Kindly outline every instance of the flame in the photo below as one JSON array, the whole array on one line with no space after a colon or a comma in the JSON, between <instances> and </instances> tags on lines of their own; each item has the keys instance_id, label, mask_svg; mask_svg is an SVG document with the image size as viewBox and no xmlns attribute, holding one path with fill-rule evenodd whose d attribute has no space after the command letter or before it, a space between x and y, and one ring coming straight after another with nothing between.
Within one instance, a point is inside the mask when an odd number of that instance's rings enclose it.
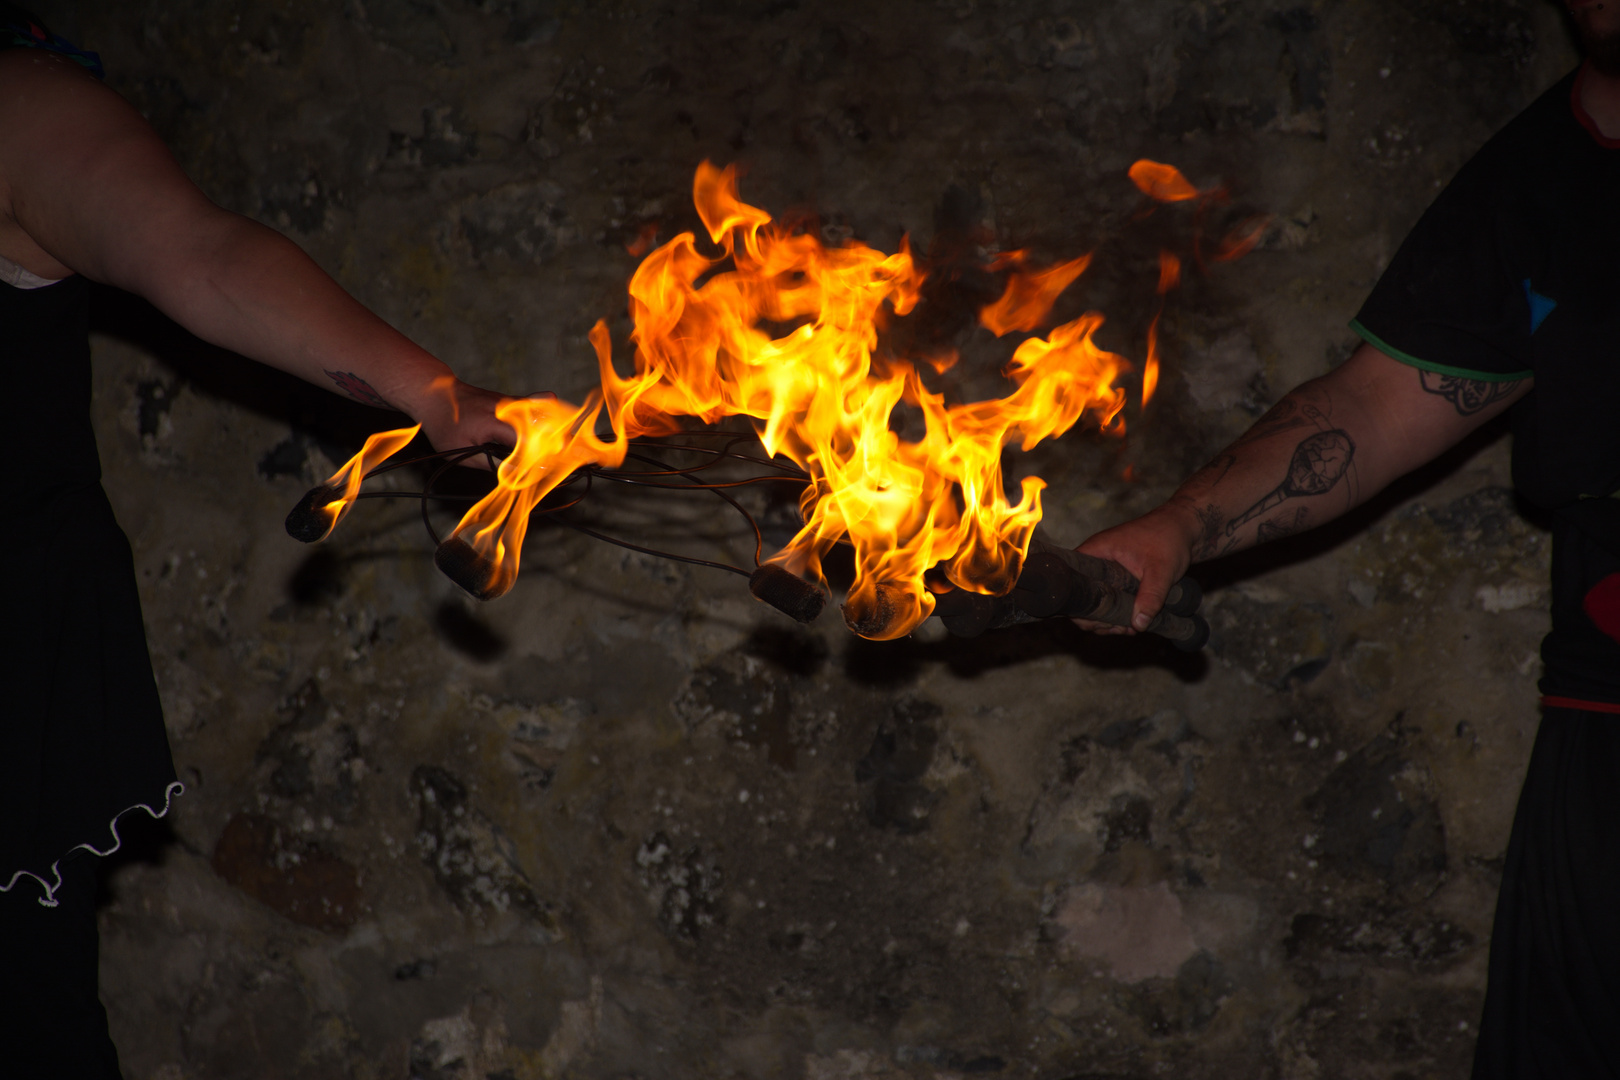
<instances>
[{"instance_id":1,"label":"flame","mask_svg":"<svg viewBox=\"0 0 1620 1080\"><path fill-rule=\"evenodd\" d=\"M1160 250L1160 275L1157 290L1158 295L1163 297L1180 283L1181 269L1180 259L1168 250Z\"/></svg>"},{"instance_id":2,"label":"flame","mask_svg":"<svg viewBox=\"0 0 1620 1080\"><path fill-rule=\"evenodd\" d=\"M328 519L327 529L320 539L325 540L354 504L366 474L413 440L421 428L419 424L411 427L375 433L367 438L361 450L334 473L326 482L326 487L342 492L339 496L326 503L319 512Z\"/></svg>"},{"instance_id":3,"label":"flame","mask_svg":"<svg viewBox=\"0 0 1620 1080\"><path fill-rule=\"evenodd\" d=\"M1040 515L1040 479L1025 477L1016 503L1007 498L1000 462L1003 447L1016 441L1025 449L1067 430L1089 412L1106 428L1125 404L1113 381L1129 364L1093 342L1102 317L1094 312L1020 344L1006 370L1017 389L1002 400L952 405L927 388L916 365L905 358L873 365L879 330L890 314L904 315L916 304L924 277L906 244L890 255L853 241L835 248L782 225L738 198L735 171L704 163L694 178L694 203L717 254L702 254L692 233L682 233L646 257L629 284L635 374L617 375L606 325L592 331L602 386L583 403L504 401L496 414L517 431L517 447L497 471L497 488L467 512L455 532L498 568L497 593L513 580L529 511L577 467L622 463L628 438L678 430L678 416L711 423L732 416L750 416L767 451L792 460L812 477L801 501L805 526L771 561L820 582L822 560L836 542L854 547L856 575L844 609L849 623L870 638L902 637L933 610L922 575L937 565L954 585L985 593L1010 589ZM1033 327L1087 264L1084 257L1038 272L1015 271L997 307L1008 326ZM921 413L925 431L918 441L903 441L889 426L892 413L903 404ZM800 324L774 338L763 324ZM602 420L613 430L610 440L595 434Z\"/></svg>"},{"instance_id":4,"label":"flame","mask_svg":"<svg viewBox=\"0 0 1620 1080\"><path fill-rule=\"evenodd\" d=\"M631 242L625 245L625 249L631 256L639 258L648 252L655 242L659 227L657 223L650 222L642 225L638 231L637 237Z\"/></svg>"},{"instance_id":5,"label":"flame","mask_svg":"<svg viewBox=\"0 0 1620 1080\"><path fill-rule=\"evenodd\" d=\"M1057 297L1089 267L1091 256L1087 254L1040 271L1028 272L1018 269L1012 272L1003 295L997 300L980 311L980 323L999 337L1011 331L1033 331L1046 319ZM1023 262L1023 252L1010 252L998 257L997 262Z\"/></svg>"},{"instance_id":6,"label":"flame","mask_svg":"<svg viewBox=\"0 0 1620 1080\"><path fill-rule=\"evenodd\" d=\"M1234 260L1250 252L1260 241L1273 220L1273 214L1259 214L1244 219L1224 236L1211 257L1216 261L1221 262Z\"/></svg>"},{"instance_id":7,"label":"flame","mask_svg":"<svg viewBox=\"0 0 1620 1080\"><path fill-rule=\"evenodd\" d=\"M1180 283L1181 265L1179 258L1169 251L1160 250L1160 274L1157 292L1160 298L1160 304L1150 324L1147 335L1146 356L1144 360L1141 403L1144 408L1151 401L1157 386L1160 363L1157 347L1157 337L1158 325L1164 309L1164 297Z\"/></svg>"},{"instance_id":8,"label":"flame","mask_svg":"<svg viewBox=\"0 0 1620 1080\"><path fill-rule=\"evenodd\" d=\"M1133 183L1145 194L1158 202L1176 202L1196 199L1203 193L1187 180L1179 170L1172 166L1142 158L1130 167L1128 174Z\"/></svg>"},{"instance_id":9,"label":"flame","mask_svg":"<svg viewBox=\"0 0 1620 1080\"><path fill-rule=\"evenodd\" d=\"M634 373L619 375L607 326L599 321L591 332L601 384L580 404L535 397L503 400L495 414L516 432L516 445L496 471L496 487L465 514L453 533L496 569L486 596L504 593L514 581L531 510L577 469L622 465L631 438L680 431L683 417L710 424L734 416L748 417L767 452L791 460L811 477L801 499L804 527L769 561L824 585L821 562L836 543L853 548L855 575L843 611L855 632L877 639L903 636L934 609L925 573L940 587L1000 595L1012 587L1041 514L1042 479L1024 476L1015 501L1007 493L1000 457L1010 444L1027 450L1088 418L1106 432L1122 433L1125 391L1114 384L1132 364L1095 343L1104 316L1092 311L1019 344L1003 371L1014 387L1004 398L954 404L929 388L915 359L874 355L884 324L916 306L925 275L905 240L893 255L851 240L832 248L739 199L735 171L704 162L694 176L693 200L714 252L702 251L693 232L683 232L645 256L629 283ZM1005 290L979 317L995 334L1037 329L1057 298L1089 265L1089 255L1038 270L1026 269L1023 251L996 255L991 268L1011 269ZM1141 160L1129 172L1140 189L1163 202L1204 196L1171 166ZM1152 395L1158 371L1157 314L1149 331L1143 403ZM922 417L922 436L903 441L890 422L901 406ZM1167 251L1160 258L1160 304L1179 279L1180 261ZM374 463L363 453L333 480L353 481ZM920 358L937 372L955 361L948 356Z\"/></svg>"}]
</instances>

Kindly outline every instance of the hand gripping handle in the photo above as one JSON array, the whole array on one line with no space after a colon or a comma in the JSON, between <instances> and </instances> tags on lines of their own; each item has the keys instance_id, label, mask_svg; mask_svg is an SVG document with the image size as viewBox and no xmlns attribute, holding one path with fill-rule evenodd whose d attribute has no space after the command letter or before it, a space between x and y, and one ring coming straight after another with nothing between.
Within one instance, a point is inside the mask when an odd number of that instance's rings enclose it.
<instances>
[{"instance_id":1,"label":"hand gripping handle","mask_svg":"<svg viewBox=\"0 0 1620 1080\"><path fill-rule=\"evenodd\" d=\"M1059 609L1054 613L1120 626L1130 626L1139 580L1120 564L1034 539L1019 582L1020 587L1033 562L1037 574L1050 578L1055 576L1054 562L1070 571L1070 588ZM1145 631L1165 637L1183 651L1199 651L1208 640L1208 623L1196 613L1202 601L1202 590L1193 579L1184 577L1171 586L1163 606Z\"/></svg>"},{"instance_id":2,"label":"hand gripping handle","mask_svg":"<svg viewBox=\"0 0 1620 1080\"><path fill-rule=\"evenodd\" d=\"M1007 596L994 597L957 590L936 597L936 613L950 632L959 636L976 636L986 630L1040 618L1059 617L1079 618L1121 626L1130 626L1135 594L1139 586L1137 579L1119 564L1035 540L1032 544L1014 588ZM1185 577L1172 586L1163 608L1146 630L1166 638L1184 651L1199 651L1208 640L1208 623L1196 613L1203 594L1195 581Z\"/></svg>"}]
</instances>

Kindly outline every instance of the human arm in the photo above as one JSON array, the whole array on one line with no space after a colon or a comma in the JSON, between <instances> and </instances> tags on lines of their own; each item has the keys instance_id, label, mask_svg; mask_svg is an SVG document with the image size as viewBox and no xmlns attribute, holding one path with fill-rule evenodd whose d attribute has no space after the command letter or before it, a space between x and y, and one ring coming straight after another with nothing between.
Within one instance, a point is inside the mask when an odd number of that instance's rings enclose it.
<instances>
[{"instance_id":1,"label":"human arm","mask_svg":"<svg viewBox=\"0 0 1620 1080\"><path fill-rule=\"evenodd\" d=\"M1361 345L1343 365L1294 389L1229 447L1191 477L1162 505L1141 517L1094 535L1079 547L1085 553L1118 561L1141 580L1132 621L1142 627L1157 613L1171 584L1194 562L1226 554L1322 524L1353 508L1405 473L1438 455L1523 396L1532 387L1529 379L1487 381L1425 371L1399 361L1368 345ZM1131 631L1088 624L1103 633Z\"/></svg>"},{"instance_id":2,"label":"human arm","mask_svg":"<svg viewBox=\"0 0 1620 1080\"><path fill-rule=\"evenodd\" d=\"M269 228L214 205L190 182L153 130L124 100L69 62L31 50L11 50L0 55L0 253L44 277L75 273L140 294L200 338L371 405L401 410L421 423L437 447L512 441L512 431L492 414L500 395L458 381L448 367L365 308L319 268L297 245Z\"/></svg>"}]
</instances>

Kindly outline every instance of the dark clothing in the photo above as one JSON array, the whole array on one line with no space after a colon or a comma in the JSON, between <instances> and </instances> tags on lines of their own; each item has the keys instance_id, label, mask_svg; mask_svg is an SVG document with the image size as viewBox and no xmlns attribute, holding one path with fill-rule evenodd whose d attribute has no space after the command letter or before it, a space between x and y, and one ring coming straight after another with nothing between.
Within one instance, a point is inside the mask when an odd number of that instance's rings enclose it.
<instances>
[{"instance_id":1,"label":"dark clothing","mask_svg":"<svg viewBox=\"0 0 1620 1080\"><path fill-rule=\"evenodd\" d=\"M1620 151L1590 130L1577 102L1578 78L1572 74L1548 91L1493 138L1458 174L1408 236L1352 325L1366 340L1395 358L1440 375L1495 382L1534 377L1534 390L1513 408L1513 472L1516 488L1531 502L1554 512L1552 630L1543 643L1543 694L1620 704L1620 640L1604 631L1605 619L1587 611L1588 596L1602 580L1620 571L1620 501L1607 498L1620 490L1620 251Z\"/></svg>"},{"instance_id":2,"label":"dark clothing","mask_svg":"<svg viewBox=\"0 0 1620 1080\"><path fill-rule=\"evenodd\" d=\"M1620 880L1620 717L1578 710L1545 708L1508 845L1492 940L1487 995L1473 1072L1474 1080L1584 1080L1620 1076L1620 919L1616 918Z\"/></svg>"},{"instance_id":3,"label":"dark clothing","mask_svg":"<svg viewBox=\"0 0 1620 1080\"><path fill-rule=\"evenodd\" d=\"M100 485L100 467L90 415L91 379L87 310L88 283L73 277L28 290L0 282L0 373L19 408L12 411L17 446L0 509L0 680L7 702L0 716L0 1039L6 1075L84 1080L119 1080L121 1072L99 993L99 942L96 916L98 857L118 849L118 816L139 807L158 817L179 792L146 646L131 551ZM0 49L36 48L68 55L101 78L100 59L52 35L37 19L0 0Z\"/></svg>"},{"instance_id":4,"label":"dark clothing","mask_svg":"<svg viewBox=\"0 0 1620 1080\"><path fill-rule=\"evenodd\" d=\"M98 79L104 78L105 73L98 54L79 49L71 43L53 34L35 15L4 0L0 0L0 49L11 47L36 48L66 56L83 66Z\"/></svg>"},{"instance_id":5,"label":"dark clothing","mask_svg":"<svg viewBox=\"0 0 1620 1080\"><path fill-rule=\"evenodd\" d=\"M0 1014L0 1071L7 1077L59 1080L120 1080L117 1052L108 1034L107 1017L98 995L99 945L96 918L96 872L100 860L83 852L63 860L59 905L51 909L37 903L37 890L0 894Z\"/></svg>"},{"instance_id":6,"label":"dark clothing","mask_svg":"<svg viewBox=\"0 0 1620 1080\"><path fill-rule=\"evenodd\" d=\"M160 816L180 787L176 780L146 646L130 549L101 488L99 460L90 416L91 382L87 308L88 282L72 277L40 288L20 290L0 281L0 372L13 399L28 405L15 411L15 444L24 450L8 477L0 510L0 571L5 577L0 603L0 684L8 688L5 714L0 719L0 890L55 904L59 861L80 846L102 855L118 848L116 817L138 807ZM21 46L92 58L51 33L32 15L0 0L0 50Z\"/></svg>"},{"instance_id":7,"label":"dark clothing","mask_svg":"<svg viewBox=\"0 0 1620 1080\"><path fill-rule=\"evenodd\" d=\"M90 418L90 366L87 333L87 282L77 277L28 291L0 283L0 366L13 399L30 403L14 415L16 445L29 449L25 462L12 470L0 508L0 564L6 577L0 631L0 684L8 688L0 740L0 886L43 896L56 891L54 864L79 844L104 854L117 846L115 817L140 805L160 815L177 785L145 642L130 549L99 484L100 470Z\"/></svg>"},{"instance_id":8,"label":"dark clothing","mask_svg":"<svg viewBox=\"0 0 1620 1080\"><path fill-rule=\"evenodd\" d=\"M1553 516L1552 629L1543 642L1545 696L1590 704L1592 709L1545 707L1513 824L1491 943L1487 995L1474 1064L1474 1080L1559 1080L1620 1077L1620 773L1620 717L1599 711L1620 702L1620 498L1620 382L1620 144L1601 137L1579 106L1579 76L1571 75L1548 91L1492 139L1459 173L1408 236L1352 326L1385 353L1435 375L1491 383L1534 378L1534 389L1513 408L1513 475L1519 492Z\"/></svg>"}]
</instances>

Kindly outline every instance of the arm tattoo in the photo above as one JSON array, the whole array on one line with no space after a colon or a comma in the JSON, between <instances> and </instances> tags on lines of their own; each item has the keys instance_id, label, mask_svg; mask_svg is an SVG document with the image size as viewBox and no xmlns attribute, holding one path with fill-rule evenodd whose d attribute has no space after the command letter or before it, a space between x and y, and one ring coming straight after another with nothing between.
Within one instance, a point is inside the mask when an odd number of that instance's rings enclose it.
<instances>
[{"instance_id":1,"label":"arm tattoo","mask_svg":"<svg viewBox=\"0 0 1620 1080\"><path fill-rule=\"evenodd\" d=\"M1513 394L1525 380L1500 381L1488 381L1463 378L1420 369L1419 374L1422 388L1427 392L1441 397L1452 403L1458 414L1462 416L1470 416Z\"/></svg>"},{"instance_id":2,"label":"arm tattoo","mask_svg":"<svg viewBox=\"0 0 1620 1080\"><path fill-rule=\"evenodd\" d=\"M1181 502L1189 508L1200 522L1199 534L1193 545L1193 557L1198 560L1211 558L1221 553L1220 548L1221 530L1226 518L1213 500L1200 505L1193 492L1205 491L1218 485L1236 463L1236 457L1228 452L1219 456L1193 474L1172 497L1172 501Z\"/></svg>"},{"instance_id":3,"label":"arm tattoo","mask_svg":"<svg viewBox=\"0 0 1620 1080\"><path fill-rule=\"evenodd\" d=\"M1292 535L1303 530L1309 515L1308 508L1300 507L1295 510L1290 521L1285 514L1278 519L1271 519L1260 522L1257 528L1257 543L1265 543Z\"/></svg>"},{"instance_id":4,"label":"arm tattoo","mask_svg":"<svg viewBox=\"0 0 1620 1080\"><path fill-rule=\"evenodd\" d=\"M1200 533L1195 550L1195 558L1199 560L1212 558L1221 552L1218 546L1223 522L1223 517L1216 504L1210 503L1194 509L1201 523Z\"/></svg>"},{"instance_id":5,"label":"arm tattoo","mask_svg":"<svg viewBox=\"0 0 1620 1080\"><path fill-rule=\"evenodd\" d=\"M1224 532L1227 537L1234 537L1238 528L1290 498L1323 495L1337 485L1349 469L1355 452L1355 443L1341 428L1318 432L1305 438L1297 445L1282 483L1243 514L1226 524Z\"/></svg>"},{"instance_id":6,"label":"arm tattoo","mask_svg":"<svg viewBox=\"0 0 1620 1080\"><path fill-rule=\"evenodd\" d=\"M356 401L371 406L384 409L393 409L392 405L385 399L366 381L352 372L325 371L325 373L340 390Z\"/></svg>"}]
</instances>

